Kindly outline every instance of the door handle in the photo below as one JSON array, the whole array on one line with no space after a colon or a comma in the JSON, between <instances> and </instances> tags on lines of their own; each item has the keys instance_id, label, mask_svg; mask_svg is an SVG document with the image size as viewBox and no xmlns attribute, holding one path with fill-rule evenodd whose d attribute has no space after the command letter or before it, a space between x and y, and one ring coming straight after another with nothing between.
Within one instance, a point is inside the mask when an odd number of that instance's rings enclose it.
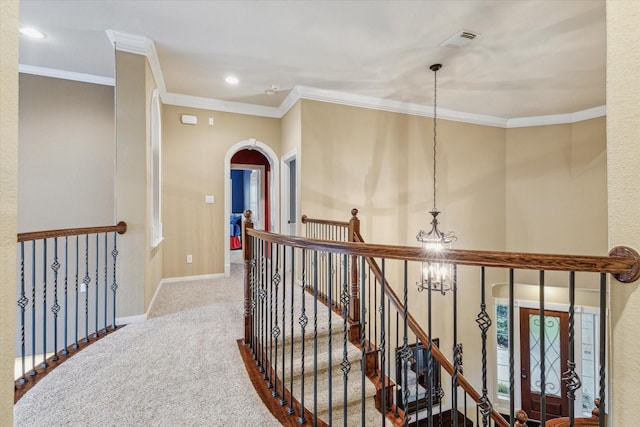
<instances>
[{"instance_id":1,"label":"door handle","mask_svg":"<svg viewBox=\"0 0 640 427\"><path fill-rule=\"evenodd\" d=\"M524 369L522 369L521 372L521 378L522 380L526 380L527 378L527 371Z\"/></svg>"}]
</instances>

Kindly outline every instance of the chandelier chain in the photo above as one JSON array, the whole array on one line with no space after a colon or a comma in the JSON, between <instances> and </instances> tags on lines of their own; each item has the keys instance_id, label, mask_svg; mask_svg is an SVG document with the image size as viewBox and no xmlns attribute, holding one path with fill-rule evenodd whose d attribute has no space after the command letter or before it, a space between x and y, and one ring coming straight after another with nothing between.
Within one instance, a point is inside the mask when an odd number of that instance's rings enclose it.
<instances>
[{"instance_id":1,"label":"chandelier chain","mask_svg":"<svg viewBox=\"0 0 640 427\"><path fill-rule=\"evenodd\" d=\"M433 210L436 211L436 162L437 126L436 116L437 98L437 69L434 72L434 102L433 125Z\"/></svg>"}]
</instances>

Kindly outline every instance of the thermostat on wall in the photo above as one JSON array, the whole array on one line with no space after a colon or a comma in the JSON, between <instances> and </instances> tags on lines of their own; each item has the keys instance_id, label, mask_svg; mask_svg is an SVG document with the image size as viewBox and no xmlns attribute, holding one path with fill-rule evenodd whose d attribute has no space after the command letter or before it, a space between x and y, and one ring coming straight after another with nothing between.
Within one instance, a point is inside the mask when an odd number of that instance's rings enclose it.
<instances>
[{"instance_id":1,"label":"thermostat on wall","mask_svg":"<svg viewBox=\"0 0 640 427\"><path fill-rule=\"evenodd\" d=\"M181 123L183 124L196 125L197 123L197 116L183 114L182 116L181 114Z\"/></svg>"}]
</instances>

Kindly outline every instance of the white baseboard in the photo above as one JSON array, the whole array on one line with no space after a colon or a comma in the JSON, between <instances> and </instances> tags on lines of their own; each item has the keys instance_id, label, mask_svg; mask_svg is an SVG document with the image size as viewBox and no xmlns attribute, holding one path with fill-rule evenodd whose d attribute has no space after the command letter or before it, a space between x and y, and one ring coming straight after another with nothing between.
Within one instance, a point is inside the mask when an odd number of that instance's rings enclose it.
<instances>
[{"instance_id":1,"label":"white baseboard","mask_svg":"<svg viewBox=\"0 0 640 427\"><path fill-rule=\"evenodd\" d=\"M193 276L186 276L180 277L166 278L161 280L160 286L165 283L174 283L188 281L201 280L221 278L225 277L225 273L215 273L217 274L212 274Z\"/></svg>"}]
</instances>

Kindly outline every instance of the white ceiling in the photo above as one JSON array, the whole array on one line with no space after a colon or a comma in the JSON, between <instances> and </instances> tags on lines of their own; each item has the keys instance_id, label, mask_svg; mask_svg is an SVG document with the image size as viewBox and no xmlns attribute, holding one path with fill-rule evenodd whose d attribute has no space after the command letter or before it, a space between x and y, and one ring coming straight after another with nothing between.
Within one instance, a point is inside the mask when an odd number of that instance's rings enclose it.
<instances>
[{"instance_id":1,"label":"white ceiling","mask_svg":"<svg viewBox=\"0 0 640 427\"><path fill-rule=\"evenodd\" d=\"M37 27L48 36L40 42L20 37L20 64L113 78L114 52L105 30L112 30L153 39L168 93L278 107L292 87L303 86L321 90L426 106L433 105L433 73L427 68L438 61L444 65L438 76L438 108L507 119L578 112L605 104L606 41L604 0L404 1L288 1L58 0L20 0L20 25ZM481 34L466 47L440 47L441 43L463 28ZM228 86L223 79L231 73L241 80L237 86ZM264 92L274 83L282 89L276 96L267 96Z\"/></svg>"}]
</instances>

